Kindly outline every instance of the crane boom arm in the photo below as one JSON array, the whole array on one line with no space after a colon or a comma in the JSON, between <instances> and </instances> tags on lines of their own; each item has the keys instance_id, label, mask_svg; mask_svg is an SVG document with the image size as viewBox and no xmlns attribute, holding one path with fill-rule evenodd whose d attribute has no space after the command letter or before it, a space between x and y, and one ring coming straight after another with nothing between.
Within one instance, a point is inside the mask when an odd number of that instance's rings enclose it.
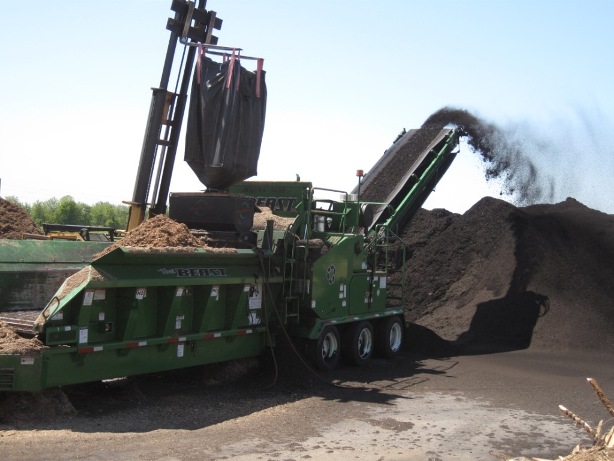
<instances>
[{"instance_id":1,"label":"crane boom arm","mask_svg":"<svg viewBox=\"0 0 614 461\"><path fill-rule=\"evenodd\" d=\"M127 230L132 230L144 221L150 193L152 197L150 215L165 213L174 163L195 59L197 44L217 44L217 37L212 35L213 29L221 29L222 21L217 17L215 12L205 10L206 0L200 0L197 7L192 1L180 0L173 0L171 8L175 13L174 18L170 18L167 23L167 29L171 32L159 88L152 88L153 92L132 199L130 206ZM177 71L177 82L178 92L168 90L173 65L176 60L178 42L188 48L185 58L181 60L183 67Z\"/></svg>"}]
</instances>

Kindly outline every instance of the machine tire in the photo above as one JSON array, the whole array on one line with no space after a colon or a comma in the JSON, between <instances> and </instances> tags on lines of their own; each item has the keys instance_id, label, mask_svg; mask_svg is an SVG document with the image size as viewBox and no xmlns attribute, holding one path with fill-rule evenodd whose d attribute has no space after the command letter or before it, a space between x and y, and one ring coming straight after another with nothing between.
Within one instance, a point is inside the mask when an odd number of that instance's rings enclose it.
<instances>
[{"instance_id":1,"label":"machine tire","mask_svg":"<svg viewBox=\"0 0 614 461\"><path fill-rule=\"evenodd\" d=\"M403 344L404 328L403 322L399 316L392 316L381 320L378 324L376 328L375 343L376 351L379 355L387 358L391 358L398 354Z\"/></svg>"},{"instance_id":2,"label":"machine tire","mask_svg":"<svg viewBox=\"0 0 614 461\"><path fill-rule=\"evenodd\" d=\"M360 366L366 364L372 357L374 345L374 338L373 327L370 322L365 321L353 323L348 325L344 333L343 344L342 350L344 354L344 358L350 363Z\"/></svg>"},{"instance_id":3,"label":"machine tire","mask_svg":"<svg viewBox=\"0 0 614 461\"><path fill-rule=\"evenodd\" d=\"M330 371L336 368L339 364L341 351L341 343L339 331L336 326L332 325L324 328L321 333L318 339L308 340L307 347L307 354L314 363L317 368L322 371Z\"/></svg>"}]
</instances>

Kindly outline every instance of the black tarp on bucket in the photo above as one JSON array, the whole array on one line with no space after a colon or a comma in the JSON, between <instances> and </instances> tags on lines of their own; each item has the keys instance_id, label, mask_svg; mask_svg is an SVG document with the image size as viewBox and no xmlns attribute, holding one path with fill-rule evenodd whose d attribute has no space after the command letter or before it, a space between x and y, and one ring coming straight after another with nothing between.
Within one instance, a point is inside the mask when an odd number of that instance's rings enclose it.
<instances>
[{"instance_id":1,"label":"black tarp on bucket","mask_svg":"<svg viewBox=\"0 0 614 461\"><path fill-rule=\"evenodd\" d=\"M202 183L209 189L223 190L234 184L257 174L257 166L264 127L266 107L266 95L265 72L261 70L261 59L258 66L259 71L253 72L242 67L239 60L233 57L221 64L203 56L195 71L191 92L191 98L187 121L185 159Z\"/></svg>"}]
</instances>

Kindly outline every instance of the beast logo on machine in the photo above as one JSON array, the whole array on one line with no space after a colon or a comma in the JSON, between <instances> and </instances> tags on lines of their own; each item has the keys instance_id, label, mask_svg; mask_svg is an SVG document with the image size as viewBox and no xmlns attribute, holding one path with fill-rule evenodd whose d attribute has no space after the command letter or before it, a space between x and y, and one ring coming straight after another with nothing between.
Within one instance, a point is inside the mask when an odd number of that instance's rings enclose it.
<instances>
[{"instance_id":1,"label":"beast logo on machine","mask_svg":"<svg viewBox=\"0 0 614 461\"><path fill-rule=\"evenodd\" d=\"M164 275L174 275L185 278L188 277L227 277L227 268L171 268L173 269L166 268L162 268L157 270Z\"/></svg>"},{"instance_id":2,"label":"beast logo on machine","mask_svg":"<svg viewBox=\"0 0 614 461\"><path fill-rule=\"evenodd\" d=\"M176 270L177 277L227 277L227 268L180 268Z\"/></svg>"},{"instance_id":3,"label":"beast logo on machine","mask_svg":"<svg viewBox=\"0 0 614 461\"><path fill-rule=\"evenodd\" d=\"M274 211L296 211L295 206L296 198L288 197L256 197L256 206L264 206L269 208Z\"/></svg>"}]
</instances>

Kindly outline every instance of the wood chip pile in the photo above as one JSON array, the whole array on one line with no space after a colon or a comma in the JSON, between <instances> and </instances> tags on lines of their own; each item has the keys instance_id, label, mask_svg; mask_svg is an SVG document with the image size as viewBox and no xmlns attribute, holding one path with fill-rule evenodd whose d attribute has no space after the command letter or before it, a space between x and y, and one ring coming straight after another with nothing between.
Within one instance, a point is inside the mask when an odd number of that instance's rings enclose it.
<instances>
[{"instance_id":1,"label":"wood chip pile","mask_svg":"<svg viewBox=\"0 0 614 461\"><path fill-rule=\"evenodd\" d=\"M295 218L288 218L279 216L274 214L269 207L260 207L261 211L254 214L253 230L262 230L266 228L267 221L272 220L274 223L274 230L286 230L288 226L294 222Z\"/></svg>"},{"instance_id":2,"label":"wood chip pile","mask_svg":"<svg viewBox=\"0 0 614 461\"><path fill-rule=\"evenodd\" d=\"M0 354L4 355L19 354L35 353L46 347L38 339L34 338L29 339L20 336L4 322L0 321Z\"/></svg>"},{"instance_id":3,"label":"wood chip pile","mask_svg":"<svg viewBox=\"0 0 614 461\"><path fill-rule=\"evenodd\" d=\"M128 247L161 251L169 251L178 252L193 251L199 248L206 249L213 252L226 252L235 250L214 248L207 245L206 241L198 238L193 235L185 224L179 223L171 219L164 215L158 215L145 221L136 228L126 234L124 238L111 245L101 252L94 255L95 259L99 258L119 247Z\"/></svg>"}]
</instances>

